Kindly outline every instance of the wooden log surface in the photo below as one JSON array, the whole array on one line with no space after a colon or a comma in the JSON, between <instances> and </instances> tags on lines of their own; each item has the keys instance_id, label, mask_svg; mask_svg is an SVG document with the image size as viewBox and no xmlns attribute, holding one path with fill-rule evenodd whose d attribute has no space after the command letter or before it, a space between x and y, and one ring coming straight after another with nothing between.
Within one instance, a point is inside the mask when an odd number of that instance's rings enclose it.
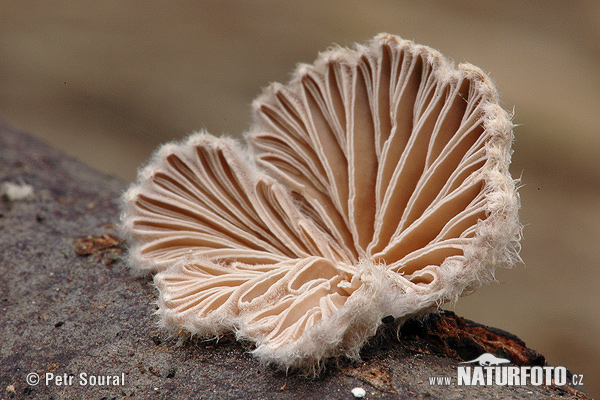
<instances>
[{"instance_id":1,"label":"wooden log surface","mask_svg":"<svg viewBox=\"0 0 600 400\"><path fill-rule=\"evenodd\" d=\"M251 346L226 337L218 342L170 338L159 328L154 314L157 290L152 286L152 276L139 276L131 272L122 259L126 247L115 228L119 217L119 197L126 187L124 182L98 173L80 162L55 150L39 140L0 121L0 181L33 187L33 195L20 200L5 195L0 202L0 305L2 320L0 327L0 399L50 398L55 399L235 399L354 399L352 388L363 387L367 399L470 399L589 398L585 393L572 386L501 386L457 386L457 362L473 359L485 351L509 358L517 365L545 365L544 357L527 347L521 340L506 332L477 324L447 312L409 321L400 328L391 322L363 349L361 362L341 360L328 366L325 373L318 378L303 377L293 373L286 374L261 364L249 354ZM430 378L450 377L451 385L430 384ZM41 380L36 384L27 383L36 376Z\"/></svg>"}]
</instances>

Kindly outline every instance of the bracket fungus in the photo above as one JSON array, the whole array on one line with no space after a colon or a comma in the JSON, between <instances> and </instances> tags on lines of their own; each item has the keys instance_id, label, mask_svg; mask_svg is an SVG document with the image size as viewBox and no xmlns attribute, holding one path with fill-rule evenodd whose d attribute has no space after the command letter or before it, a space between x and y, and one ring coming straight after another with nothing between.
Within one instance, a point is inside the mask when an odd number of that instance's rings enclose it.
<instances>
[{"instance_id":1,"label":"bracket fungus","mask_svg":"<svg viewBox=\"0 0 600 400\"><path fill-rule=\"evenodd\" d=\"M337 47L320 54L313 65L299 65L288 85L272 84L253 102L254 122L246 136L247 145L199 132L183 142L161 146L126 194L122 226L130 241L130 263L136 268L156 273L154 280L160 292L159 311L163 325L175 331L182 329L203 337L216 337L228 331L255 343L255 356L284 368L317 368L325 358L343 355L357 359L359 350L389 316L402 320L459 298L492 280L496 266L511 266L518 258L520 227L517 214L519 202L515 184L508 171L513 135L510 115L500 107L496 87L480 69L467 63L455 66L435 50L384 33L351 49Z\"/></svg>"}]
</instances>

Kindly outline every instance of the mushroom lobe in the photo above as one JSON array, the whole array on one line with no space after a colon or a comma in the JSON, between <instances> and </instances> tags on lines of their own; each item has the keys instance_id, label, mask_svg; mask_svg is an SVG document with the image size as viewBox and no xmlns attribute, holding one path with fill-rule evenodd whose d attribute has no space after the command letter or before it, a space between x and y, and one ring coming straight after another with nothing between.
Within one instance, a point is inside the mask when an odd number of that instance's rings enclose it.
<instances>
[{"instance_id":1,"label":"mushroom lobe","mask_svg":"<svg viewBox=\"0 0 600 400\"><path fill-rule=\"evenodd\" d=\"M316 368L325 358L341 355L356 357L363 344L386 319L412 316L453 300L493 279L494 268L517 262L520 227L517 214L519 203L514 181L508 172L513 136L510 115L498 105L498 94L490 79L479 69L466 63L456 67L436 51L384 33L353 49L335 48L321 54L313 65L299 65L289 85L272 84L253 104L255 120L247 136L248 149L233 140L197 133L181 143L163 145L126 194L122 227L131 239L130 259L135 267L156 272L155 283L160 291L159 312L166 327L212 338L230 330L256 344L255 355L283 367Z\"/></svg>"}]
</instances>

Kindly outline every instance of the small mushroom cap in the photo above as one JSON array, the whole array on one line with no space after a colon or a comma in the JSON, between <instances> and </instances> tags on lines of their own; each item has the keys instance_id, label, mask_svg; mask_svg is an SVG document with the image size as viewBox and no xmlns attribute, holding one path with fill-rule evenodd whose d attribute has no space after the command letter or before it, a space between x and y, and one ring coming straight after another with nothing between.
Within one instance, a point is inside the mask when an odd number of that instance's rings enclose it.
<instances>
[{"instance_id":1,"label":"small mushroom cap","mask_svg":"<svg viewBox=\"0 0 600 400\"><path fill-rule=\"evenodd\" d=\"M247 137L248 149L235 141L199 133L178 144L164 145L157 153L126 194L122 225L131 242L131 262L136 268L158 272L155 276L163 325L176 331L182 328L209 338L230 331L256 344L255 355L283 367L317 368L325 358L341 355L356 358L364 342L374 334L385 316L403 319L457 299L492 279L496 266L509 266L518 260L520 229L517 213L520 203L509 170L513 127L509 114L498 105L498 93L489 78L479 69L466 63L456 67L436 51L384 33L365 45L349 49L337 47L321 54L313 65L299 65L289 85L271 84L253 104L255 120Z\"/></svg>"}]
</instances>

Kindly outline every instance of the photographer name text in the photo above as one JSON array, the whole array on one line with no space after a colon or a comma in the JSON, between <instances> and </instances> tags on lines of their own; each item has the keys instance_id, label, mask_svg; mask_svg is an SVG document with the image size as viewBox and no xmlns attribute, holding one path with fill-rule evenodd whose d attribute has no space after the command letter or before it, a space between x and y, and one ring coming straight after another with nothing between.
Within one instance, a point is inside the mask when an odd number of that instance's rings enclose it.
<instances>
[{"instance_id":1,"label":"photographer name text","mask_svg":"<svg viewBox=\"0 0 600 400\"><path fill-rule=\"evenodd\" d=\"M71 386L75 385L84 386L123 386L125 383L125 373L121 373L116 375L95 375L82 372L77 375L69 374L65 373L61 374L56 374L48 372L45 375L44 379L46 386L52 385L55 386Z\"/></svg>"}]
</instances>

